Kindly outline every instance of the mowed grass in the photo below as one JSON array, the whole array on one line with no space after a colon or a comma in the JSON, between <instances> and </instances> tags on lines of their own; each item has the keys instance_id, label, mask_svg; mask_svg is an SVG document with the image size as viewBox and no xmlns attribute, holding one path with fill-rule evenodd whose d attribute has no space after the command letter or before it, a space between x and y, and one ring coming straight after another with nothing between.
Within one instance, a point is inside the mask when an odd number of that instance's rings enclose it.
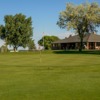
<instances>
[{"instance_id":1,"label":"mowed grass","mask_svg":"<svg viewBox=\"0 0 100 100\"><path fill-rule=\"evenodd\" d=\"M45 53L41 53L43 54L37 53L9 53L7 54L0 54L0 100L100 100L100 55L98 54L63 54Z\"/></svg>"}]
</instances>

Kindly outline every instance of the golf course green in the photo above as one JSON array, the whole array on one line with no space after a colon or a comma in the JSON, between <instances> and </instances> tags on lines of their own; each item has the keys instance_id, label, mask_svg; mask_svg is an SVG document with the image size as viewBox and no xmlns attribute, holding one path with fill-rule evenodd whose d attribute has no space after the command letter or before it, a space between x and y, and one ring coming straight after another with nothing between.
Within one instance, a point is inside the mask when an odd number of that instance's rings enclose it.
<instances>
[{"instance_id":1,"label":"golf course green","mask_svg":"<svg viewBox=\"0 0 100 100\"><path fill-rule=\"evenodd\" d=\"M44 53L40 52L36 53L30 52L32 53L25 52L27 53L4 53L0 54L0 100L100 100L100 55L98 54L73 54L51 53Z\"/></svg>"}]
</instances>

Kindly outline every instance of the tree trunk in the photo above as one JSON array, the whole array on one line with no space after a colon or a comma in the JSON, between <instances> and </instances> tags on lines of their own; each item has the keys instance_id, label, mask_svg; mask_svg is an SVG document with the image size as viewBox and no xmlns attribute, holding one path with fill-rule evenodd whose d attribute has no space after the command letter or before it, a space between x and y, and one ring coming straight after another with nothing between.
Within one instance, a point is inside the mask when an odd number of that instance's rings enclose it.
<instances>
[{"instance_id":1,"label":"tree trunk","mask_svg":"<svg viewBox=\"0 0 100 100\"><path fill-rule=\"evenodd\" d=\"M83 38L81 36L80 41L79 53L80 52L82 52L83 46Z\"/></svg>"},{"instance_id":2,"label":"tree trunk","mask_svg":"<svg viewBox=\"0 0 100 100\"><path fill-rule=\"evenodd\" d=\"M14 52L18 51L17 50L17 47L15 45L14 47Z\"/></svg>"}]
</instances>

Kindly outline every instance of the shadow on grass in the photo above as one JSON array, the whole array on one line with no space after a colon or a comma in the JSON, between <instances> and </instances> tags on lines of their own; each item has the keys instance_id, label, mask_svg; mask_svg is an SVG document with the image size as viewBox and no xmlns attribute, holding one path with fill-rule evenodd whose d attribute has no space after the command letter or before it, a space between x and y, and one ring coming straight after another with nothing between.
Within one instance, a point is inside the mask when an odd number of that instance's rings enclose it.
<instances>
[{"instance_id":1,"label":"shadow on grass","mask_svg":"<svg viewBox=\"0 0 100 100\"><path fill-rule=\"evenodd\" d=\"M53 51L53 53L58 54L91 54L100 55L100 50L97 51L97 50L84 51L81 52L77 51L62 51L58 50L60 51Z\"/></svg>"}]
</instances>

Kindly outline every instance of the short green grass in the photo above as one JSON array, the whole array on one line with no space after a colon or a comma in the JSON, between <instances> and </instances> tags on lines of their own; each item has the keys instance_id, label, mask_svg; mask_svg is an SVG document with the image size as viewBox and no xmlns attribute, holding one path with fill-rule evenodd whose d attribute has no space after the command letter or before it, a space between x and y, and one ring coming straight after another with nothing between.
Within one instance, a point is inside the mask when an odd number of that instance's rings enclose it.
<instances>
[{"instance_id":1,"label":"short green grass","mask_svg":"<svg viewBox=\"0 0 100 100\"><path fill-rule=\"evenodd\" d=\"M98 54L73 54L43 53L29 53L25 52L27 53L14 53L0 54L0 100L100 100L100 55Z\"/></svg>"}]
</instances>

